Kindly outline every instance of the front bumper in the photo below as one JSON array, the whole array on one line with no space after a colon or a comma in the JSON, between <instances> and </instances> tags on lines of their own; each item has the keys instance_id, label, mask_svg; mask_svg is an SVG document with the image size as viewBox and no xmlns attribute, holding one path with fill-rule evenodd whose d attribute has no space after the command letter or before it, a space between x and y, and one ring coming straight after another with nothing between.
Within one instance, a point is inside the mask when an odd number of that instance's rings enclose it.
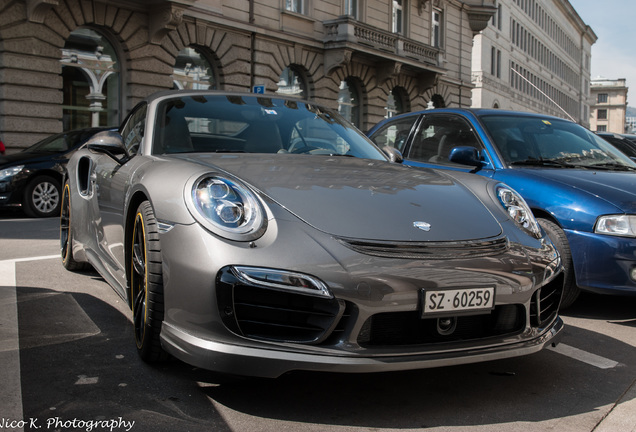
<instances>
[{"instance_id":1,"label":"front bumper","mask_svg":"<svg viewBox=\"0 0 636 432\"><path fill-rule=\"evenodd\" d=\"M562 339L563 322L559 316L541 335L533 339L496 347L472 349L463 351L422 354L376 356L372 357L327 355L286 351L274 348L268 349L237 345L207 340L185 333L170 325L164 324L161 333L164 347L169 353L191 365L223 373L274 378L287 372L296 370L330 372L357 373L400 371L457 365L503 359L535 353L550 345L555 346Z\"/></svg>"},{"instance_id":2,"label":"front bumper","mask_svg":"<svg viewBox=\"0 0 636 432\"><path fill-rule=\"evenodd\" d=\"M414 259L381 257L360 253L327 235L312 230L300 223L280 230L272 224L264 237L252 244L232 244L211 236L198 225L177 225L161 235L163 262L165 311L161 339L165 350L189 364L226 373L268 377L275 377L292 370L355 372L395 371L452 365L505 358L534 353L551 343L557 343L563 324L557 313L561 295L562 281L558 256L551 244L538 240L525 247L513 242L504 250L492 254L440 259ZM435 328L438 317L421 319L421 296L424 289L440 290L489 285L495 288L496 307L491 313L457 314L458 332L442 336ZM230 271L235 265L283 269L312 276L324 282L333 296L329 299L265 289L236 279Z\"/></svg>"},{"instance_id":3,"label":"front bumper","mask_svg":"<svg viewBox=\"0 0 636 432\"><path fill-rule=\"evenodd\" d=\"M14 181L12 177L8 180L0 181L0 207L21 207L23 199L24 193L24 189L23 185Z\"/></svg>"},{"instance_id":4,"label":"front bumper","mask_svg":"<svg viewBox=\"0 0 636 432\"><path fill-rule=\"evenodd\" d=\"M623 237L596 234L588 232L565 230L571 250L577 285L584 290L605 294L636 295L636 281L630 275L636 267L636 239Z\"/></svg>"}]
</instances>

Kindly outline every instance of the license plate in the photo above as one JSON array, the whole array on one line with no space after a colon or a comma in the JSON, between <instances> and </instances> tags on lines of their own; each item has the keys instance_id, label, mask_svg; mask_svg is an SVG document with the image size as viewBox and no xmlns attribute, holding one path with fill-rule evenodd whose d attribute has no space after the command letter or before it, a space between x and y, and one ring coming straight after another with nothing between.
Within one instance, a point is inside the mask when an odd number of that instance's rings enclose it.
<instances>
[{"instance_id":1,"label":"license plate","mask_svg":"<svg viewBox=\"0 0 636 432\"><path fill-rule=\"evenodd\" d=\"M469 288L442 290L424 290L422 298L423 300L423 315L442 314L449 314L469 312L487 312L494 308L495 300L495 292L494 287L482 287L480 288Z\"/></svg>"}]
</instances>

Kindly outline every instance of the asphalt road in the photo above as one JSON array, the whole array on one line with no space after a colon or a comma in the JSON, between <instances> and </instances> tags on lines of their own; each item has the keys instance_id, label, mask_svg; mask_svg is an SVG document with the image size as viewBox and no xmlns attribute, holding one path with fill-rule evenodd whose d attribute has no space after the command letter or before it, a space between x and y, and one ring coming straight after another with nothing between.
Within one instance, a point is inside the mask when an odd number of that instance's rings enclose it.
<instances>
[{"instance_id":1,"label":"asphalt road","mask_svg":"<svg viewBox=\"0 0 636 432\"><path fill-rule=\"evenodd\" d=\"M471 365L395 373L367 374L292 373L275 380L229 378L173 361L152 367L137 359L128 308L112 289L94 272L75 273L64 270L58 257L58 220L52 219L36 220L5 212L0 214L0 426L0 431L179 431L321 431L570 431L623 432L636 431L636 298L585 295L563 314L567 328L561 345L530 356Z\"/></svg>"}]
</instances>

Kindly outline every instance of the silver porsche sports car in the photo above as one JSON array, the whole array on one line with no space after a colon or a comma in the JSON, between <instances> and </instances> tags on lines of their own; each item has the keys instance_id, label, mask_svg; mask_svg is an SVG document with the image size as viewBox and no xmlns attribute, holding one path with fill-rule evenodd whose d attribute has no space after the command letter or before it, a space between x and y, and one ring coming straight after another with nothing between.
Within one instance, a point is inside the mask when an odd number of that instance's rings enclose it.
<instances>
[{"instance_id":1,"label":"silver porsche sports car","mask_svg":"<svg viewBox=\"0 0 636 432\"><path fill-rule=\"evenodd\" d=\"M396 150L378 148L335 112L310 102L263 95L191 91L157 93L134 108L118 131L100 132L70 159L62 193L61 246L63 265L72 271L90 263L131 307L137 351L145 361L158 361L171 355L198 367L234 374L275 377L292 370L356 372L393 371L484 361L533 353L558 341L563 325L558 313L563 282L559 255L536 222L521 196L504 184L467 173L404 167Z\"/></svg>"}]
</instances>

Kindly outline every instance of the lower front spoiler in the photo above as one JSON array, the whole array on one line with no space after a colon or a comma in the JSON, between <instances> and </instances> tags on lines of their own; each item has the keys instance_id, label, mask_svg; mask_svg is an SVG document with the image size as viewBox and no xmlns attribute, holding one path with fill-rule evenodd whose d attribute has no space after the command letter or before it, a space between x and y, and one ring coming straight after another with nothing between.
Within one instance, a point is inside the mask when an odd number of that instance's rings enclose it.
<instances>
[{"instance_id":1,"label":"lower front spoiler","mask_svg":"<svg viewBox=\"0 0 636 432\"><path fill-rule=\"evenodd\" d=\"M564 324L559 316L553 324L539 336L531 340L493 347L429 354L378 356L371 357L322 355L270 349L255 348L216 342L202 339L183 332L176 328L164 323L161 332L161 338L164 349L175 357L193 366L222 373L270 378L275 378L287 372L296 370L330 372L361 373L399 371L430 368L466 364L503 359L536 353L548 345L556 346L560 341Z\"/></svg>"}]
</instances>

